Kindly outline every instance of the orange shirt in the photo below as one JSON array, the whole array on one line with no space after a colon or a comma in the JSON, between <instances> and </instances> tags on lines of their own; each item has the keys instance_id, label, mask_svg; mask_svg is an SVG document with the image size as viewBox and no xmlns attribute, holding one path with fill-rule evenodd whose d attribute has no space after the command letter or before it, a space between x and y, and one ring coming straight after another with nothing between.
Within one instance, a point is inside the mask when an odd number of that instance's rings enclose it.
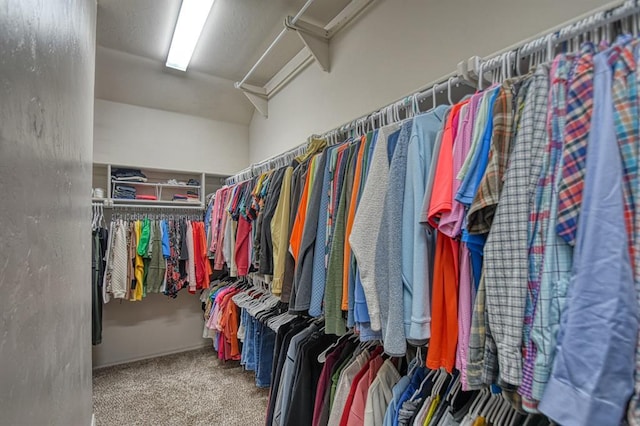
<instances>
[{"instance_id":1,"label":"orange shirt","mask_svg":"<svg viewBox=\"0 0 640 426\"><path fill-rule=\"evenodd\" d=\"M453 161L453 154L454 132L453 126L454 118L459 114L460 110L468 101L464 101L457 104L452 107L448 115L442 137L442 141L436 168L435 178L433 183L432 192L428 213L428 222L432 227L437 228L439 219L443 213L451 210L452 206Z\"/></svg>"},{"instance_id":2,"label":"orange shirt","mask_svg":"<svg viewBox=\"0 0 640 426\"><path fill-rule=\"evenodd\" d=\"M452 372L454 366L458 339L458 287L459 265L459 242L443 234L439 234L436 240L436 249L434 263L434 273L432 287L431 333L426 363L427 367L431 369L445 368L448 372Z\"/></svg>"},{"instance_id":3,"label":"orange shirt","mask_svg":"<svg viewBox=\"0 0 640 426\"><path fill-rule=\"evenodd\" d=\"M314 156L309 166L303 191L294 223L292 229L289 245L289 251L292 255L296 264L297 264L306 218L310 188L314 171L314 164L318 156Z\"/></svg>"},{"instance_id":4,"label":"orange shirt","mask_svg":"<svg viewBox=\"0 0 640 426\"><path fill-rule=\"evenodd\" d=\"M226 360L231 359L236 360L240 359L240 350L237 336L238 328L238 309L234 302L230 298L238 292L236 290L226 294L223 300L224 308L222 316L223 317L222 322L223 333L226 341L229 346L230 351L224 355Z\"/></svg>"},{"instance_id":5,"label":"orange shirt","mask_svg":"<svg viewBox=\"0 0 640 426\"><path fill-rule=\"evenodd\" d=\"M366 135L363 135L361 139L354 176L353 187L350 199L349 209L346 223L344 249L343 268L343 281L342 304L341 308L344 312L348 310L348 287L351 262L351 252L349 238L353 226L355 215L361 178L363 159L366 146Z\"/></svg>"}]
</instances>

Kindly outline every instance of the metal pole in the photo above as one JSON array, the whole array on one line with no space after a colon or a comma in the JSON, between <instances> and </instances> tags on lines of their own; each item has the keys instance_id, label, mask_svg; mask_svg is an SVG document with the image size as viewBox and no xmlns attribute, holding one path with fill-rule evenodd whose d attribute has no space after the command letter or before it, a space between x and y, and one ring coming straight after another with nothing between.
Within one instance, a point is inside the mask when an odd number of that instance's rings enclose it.
<instances>
[{"instance_id":1,"label":"metal pole","mask_svg":"<svg viewBox=\"0 0 640 426\"><path fill-rule=\"evenodd\" d=\"M241 81L234 84L235 87L239 89L253 73L278 42L280 41L287 31L287 28L283 28L276 38L253 66ZM291 24L295 24L302 15L311 5L315 0L308 0L294 17L291 22Z\"/></svg>"}]
</instances>

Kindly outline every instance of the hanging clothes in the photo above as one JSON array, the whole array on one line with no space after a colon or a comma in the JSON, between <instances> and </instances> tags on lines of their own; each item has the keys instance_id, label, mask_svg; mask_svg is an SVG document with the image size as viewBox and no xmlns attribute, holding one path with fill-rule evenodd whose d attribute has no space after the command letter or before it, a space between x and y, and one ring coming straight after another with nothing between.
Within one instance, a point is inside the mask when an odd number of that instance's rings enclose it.
<instances>
[{"instance_id":1,"label":"hanging clothes","mask_svg":"<svg viewBox=\"0 0 640 426\"><path fill-rule=\"evenodd\" d=\"M102 341L102 322L103 294L103 283L106 270L107 250L109 234L107 229L100 227L92 231L92 327L92 345L99 345Z\"/></svg>"},{"instance_id":2,"label":"hanging clothes","mask_svg":"<svg viewBox=\"0 0 640 426\"><path fill-rule=\"evenodd\" d=\"M625 414L632 425L640 409L638 314L640 303L640 212L638 198L640 137L636 70L640 48L636 38L624 34L608 47L584 43L576 53L562 52L548 63L538 63L522 76L507 78L452 105L440 106L333 144L314 142L305 154L287 166L217 190L211 206L211 235L206 244L217 270L227 267L231 274L265 281L255 297L275 303L290 322L260 341L265 324L251 308L231 309L224 292L209 304L220 307L210 317L224 357L239 357L245 368L256 372L256 383L272 385L266 424L492 424L526 421L530 424L619 424ZM274 347L268 376L257 363L256 347ZM105 281L117 289L124 270L108 267ZM421 348L412 368L396 360L413 352L415 345ZM235 329L236 317L245 336L237 346L227 334ZM200 227L192 225L194 256L202 252L198 239ZM124 244L118 226L114 226L113 246ZM200 285L200 258L196 257L196 289ZM239 303L250 295L236 286ZM177 259L185 256L180 238ZM145 236L132 234L138 246ZM179 275L193 287L190 275Z\"/></svg>"}]
</instances>

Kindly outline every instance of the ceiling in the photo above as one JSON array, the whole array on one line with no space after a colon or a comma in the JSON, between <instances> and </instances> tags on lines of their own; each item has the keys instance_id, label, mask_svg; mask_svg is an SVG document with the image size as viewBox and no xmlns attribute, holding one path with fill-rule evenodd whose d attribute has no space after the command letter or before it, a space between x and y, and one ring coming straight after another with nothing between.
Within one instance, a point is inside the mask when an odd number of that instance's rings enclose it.
<instances>
[{"instance_id":1,"label":"ceiling","mask_svg":"<svg viewBox=\"0 0 640 426\"><path fill-rule=\"evenodd\" d=\"M167 70L164 65L182 0L99 0L97 25L96 98L201 116L207 118L249 124L254 108L239 90L233 89L233 83L242 79L282 29L286 15L295 15L306 0L216 0L213 6L187 72L183 73ZM289 31L246 83L262 86L285 64L304 47L296 35ZM350 0L316 0L301 18L323 27L348 4Z\"/></svg>"}]
</instances>

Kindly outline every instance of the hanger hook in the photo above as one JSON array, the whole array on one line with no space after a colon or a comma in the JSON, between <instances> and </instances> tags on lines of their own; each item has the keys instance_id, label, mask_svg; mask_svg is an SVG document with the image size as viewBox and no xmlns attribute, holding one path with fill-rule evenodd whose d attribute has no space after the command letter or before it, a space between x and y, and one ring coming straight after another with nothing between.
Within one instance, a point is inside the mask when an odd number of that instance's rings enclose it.
<instances>
[{"instance_id":1,"label":"hanger hook","mask_svg":"<svg viewBox=\"0 0 640 426\"><path fill-rule=\"evenodd\" d=\"M479 92L483 90L483 83L484 77L483 73L484 67L484 61L480 61L479 68L478 88Z\"/></svg>"},{"instance_id":2,"label":"hanger hook","mask_svg":"<svg viewBox=\"0 0 640 426\"><path fill-rule=\"evenodd\" d=\"M434 84L432 88L432 98L433 104L432 108L435 109L437 105L436 104L436 88L437 84Z\"/></svg>"},{"instance_id":3,"label":"hanger hook","mask_svg":"<svg viewBox=\"0 0 640 426\"><path fill-rule=\"evenodd\" d=\"M554 42L554 35L555 34L551 33L548 35L547 44L547 56L550 63L553 59L554 55L553 47L554 45L553 40Z\"/></svg>"},{"instance_id":4,"label":"hanger hook","mask_svg":"<svg viewBox=\"0 0 640 426\"><path fill-rule=\"evenodd\" d=\"M452 76L450 76L447 81L447 95L448 101L450 105L453 105L452 96L452 89L451 84L452 80L456 77Z\"/></svg>"}]
</instances>

